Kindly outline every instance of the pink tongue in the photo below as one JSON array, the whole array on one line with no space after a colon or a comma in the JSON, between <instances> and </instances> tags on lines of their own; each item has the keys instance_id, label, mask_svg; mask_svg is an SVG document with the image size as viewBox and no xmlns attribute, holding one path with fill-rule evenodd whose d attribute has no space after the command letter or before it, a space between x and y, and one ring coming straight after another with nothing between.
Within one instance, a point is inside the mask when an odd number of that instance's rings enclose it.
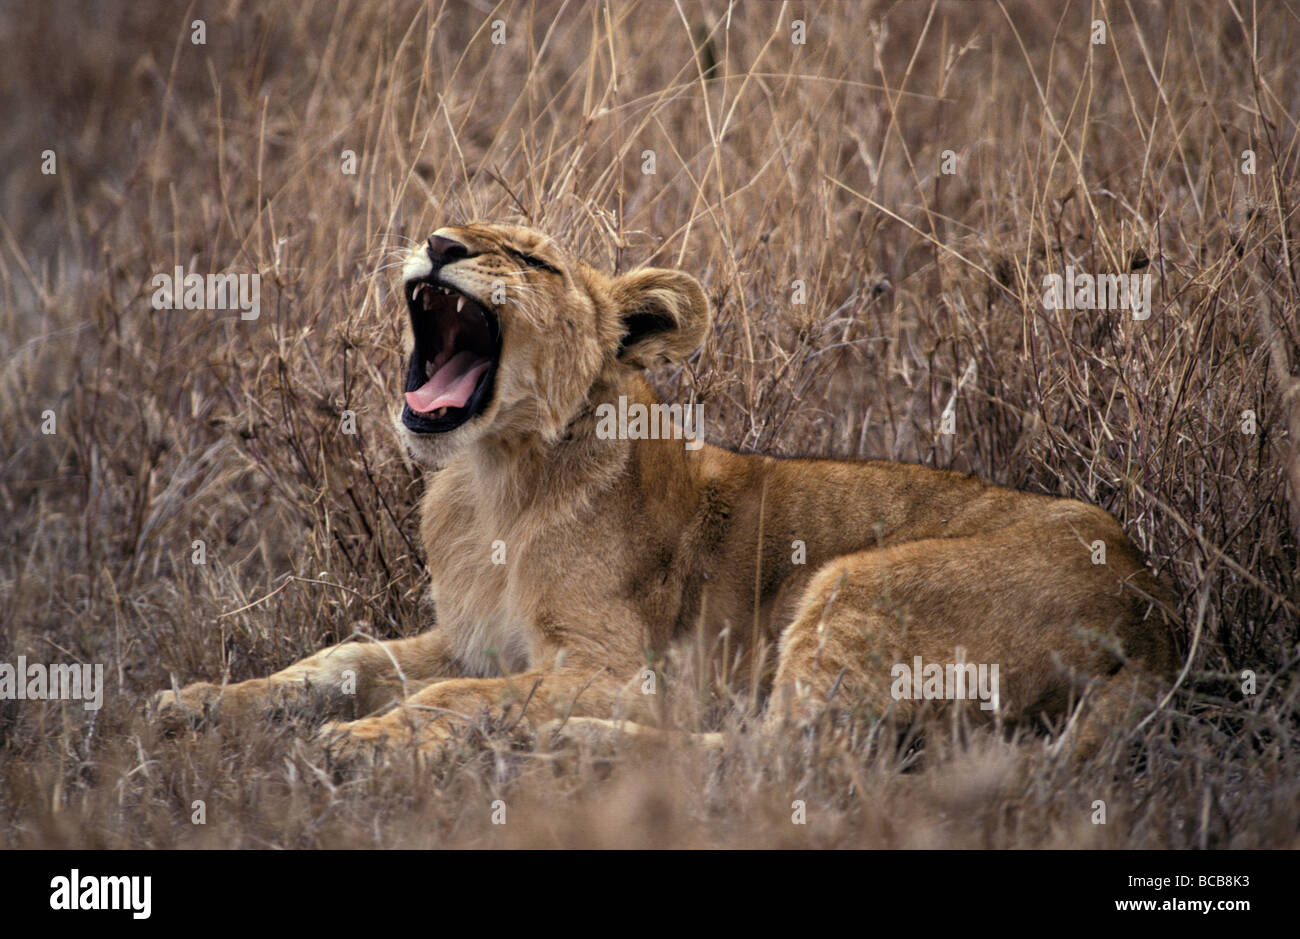
<instances>
[{"instance_id":1,"label":"pink tongue","mask_svg":"<svg viewBox=\"0 0 1300 939\"><path fill-rule=\"evenodd\" d=\"M404 393L406 402L414 412L427 413L445 406L463 407L474 390L481 375L491 365L490 361L468 350L458 353L440 367L430 379L418 389Z\"/></svg>"}]
</instances>

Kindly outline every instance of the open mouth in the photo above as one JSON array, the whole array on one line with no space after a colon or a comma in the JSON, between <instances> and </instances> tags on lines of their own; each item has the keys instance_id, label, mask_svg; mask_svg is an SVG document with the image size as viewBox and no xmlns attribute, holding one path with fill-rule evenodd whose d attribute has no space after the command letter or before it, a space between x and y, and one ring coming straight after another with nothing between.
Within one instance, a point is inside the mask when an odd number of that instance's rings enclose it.
<instances>
[{"instance_id":1,"label":"open mouth","mask_svg":"<svg viewBox=\"0 0 1300 939\"><path fill-rule=\"evenodd\" d=\"M428 279L407 281L405 291L415 341L406 378L402 422L411 431L424 434L444 433L460 426L487 408L491 400L501 348L500 323L490 309L452 288Z\"/></svg>"}]
</instances>

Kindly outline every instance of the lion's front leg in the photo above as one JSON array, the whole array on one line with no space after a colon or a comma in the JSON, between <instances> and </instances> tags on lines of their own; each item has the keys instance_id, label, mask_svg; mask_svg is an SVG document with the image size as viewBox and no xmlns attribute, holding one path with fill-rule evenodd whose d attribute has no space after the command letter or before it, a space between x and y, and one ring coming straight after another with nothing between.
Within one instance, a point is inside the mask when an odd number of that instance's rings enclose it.
<instances>
[{"instance_id":1,"label":"lion's front leg","mask_svg":"<svg viewBox=\"0 0 1300 939\"><path fill-rule=\"evenodd\" d=\"M162 691L153 698L151 711L159 724L168 730L215 719L228 726L283 713L350 715L366 715L390 706L419 691L431 681L459 674L460 668L450 655L442 633L436 630L412 638L379 642L350 641L327 648L271 676L223 686L200 681L177 690Z\"/></svg>"},{"instance_id":2,"label":"lion's front leg","mask_svg":"<svg viewBox=\"0 0 1300 939\"><path fill-rule=\"evenodd\" d=\"M328 724L321 728L318 739L333 757L345 759L372 754L379 748L414 749L429 755L455 734L457 729L473 722L485 709L496 716L534 726L571 715L596 714L608 717L613 711L635 709L635 696L628 693L628 685L606 668L566 666L555 670L536 669L500 678L459 678L432 684L381 716Z\"/></svg>"}]
</instances>

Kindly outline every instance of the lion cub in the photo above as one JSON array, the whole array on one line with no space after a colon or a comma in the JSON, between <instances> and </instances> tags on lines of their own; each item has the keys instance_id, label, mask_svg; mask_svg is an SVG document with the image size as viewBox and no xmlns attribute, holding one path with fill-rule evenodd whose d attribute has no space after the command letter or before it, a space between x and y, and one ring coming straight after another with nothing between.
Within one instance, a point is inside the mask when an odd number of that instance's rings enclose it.
<instances>
[{"instance_id":1,"label":"lion cub","mask_svg":"<svg viewBox=\"0 0 1300 939\"><path fill-rule=\"evenodd\" d=\"M311 699L365 717L326 728L333 745L345 751L382 741L433 747L482 709L519 708L530 722L573 716L649 718L641 673L677 640L726 653L725 667L766 694L768 723L808 719L828 707L909 718L923 707L968 698L971 715L1006 722L1064 721L1074 704L1087 700L1075 751L1087 753L1175 666L1173 623L1165 593L1113 517L1078 501L1010 491L970 476L890 462L774 458L733 453L683 436L642 376L644 369L685 359L704 341L712 315L701 286L685 272L648 268L611 278L568 255L538 231L490 223L440 229L406 259L403 275L409 346L397 427L412 457L431 470L420 517L438 625L413 639L335 645L268 677L222 687L200 683L159 697L171 717L213 705L235 717ZM613 413L658 420L662 433L610 432Z\"/></svg>"}]
</instances>

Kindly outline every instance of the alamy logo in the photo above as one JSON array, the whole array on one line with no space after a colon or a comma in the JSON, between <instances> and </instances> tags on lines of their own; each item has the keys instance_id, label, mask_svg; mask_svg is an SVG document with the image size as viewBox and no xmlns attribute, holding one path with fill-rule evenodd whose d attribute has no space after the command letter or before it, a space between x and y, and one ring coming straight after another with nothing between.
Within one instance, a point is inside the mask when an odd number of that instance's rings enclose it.
<instances>
[{"instance_id":1,"label":"alamy logo","mask_svg":"<svg viewBox=\"0 0 1300 939\"><path fill-rule=\"evenodd\" d=\"M18 656L17 665L0 662L0 700L83 700L85 710L98 710L102 705L104 664L45 665L40 663L28 664L25 656Z\"/></svg>"},{"instance_id":2,"label":"alamy logo","mask_svg":"<svg viewBox=\"0 0 1300 939\"><path fill-rule=\"evenodd\" d=\"M598 419L595 435L600 439L640 440L647 439L680 439L685 441L685 449L695 451L704 445L700 434L702 422L702 405L628 403L626 396L619 395L617 405L608 402L598 405L595 411Z\"/></svg>"},{"instance_id":3,"label":"alamy logo","mask_svg":"<svg viewBox=\"0 0 1300 939\"><path fill-rule=\"evenodd\" d=\"M245 273L210 274L205 276L196 272L187 273L178 265L173 274L164 272L154 275L151 284L155 289L150 303L155 310L174 309L197 310L239 310L243 320L256 320L260 314L260 275Z\"/></svg>"},{"instance_id":4,"label":"alamy logo","mask_svg":"<svg viewBox=\"0 0 1300 939\"><path fill-rule=\"evenodd\" d=\"M1151 314L1151 279L1149 274L1100 274L1076 273L1072 265L1067 265L1065 275L1049 274L1044 277L1042 303L1047 310L1130 310L1134 320L1146 320Z\"/></svg>"},{"instance_id":5,"label":"alamy logo","mask_svg":"<svg viewBox=\"0 0 1300 939\"><path fill-rule=\"evenodd\" d=\"M148 919L151 913L151 876L81 876L79 870L74 867L68 876L55 876L50 883L51 888L50 907L54 910L131 910L134 920Z\"/></svg>"},{"instance_id":6,"label":"alamy logo","mask_svg":"<svg viewBox=\"0 0 1300 939\"><path fill-rule=\"evenodd\" d=\"M891 670L891 695L896 700L951 700L980 699L980 710L996 710L999 705L999 664L977 664L964 662L964 650L958 648L957 653L958 662L941 665L936 663L924 664L921 656L915 656L910 667L904 663L894 664Z\"/></svg>"}]
</instances>

